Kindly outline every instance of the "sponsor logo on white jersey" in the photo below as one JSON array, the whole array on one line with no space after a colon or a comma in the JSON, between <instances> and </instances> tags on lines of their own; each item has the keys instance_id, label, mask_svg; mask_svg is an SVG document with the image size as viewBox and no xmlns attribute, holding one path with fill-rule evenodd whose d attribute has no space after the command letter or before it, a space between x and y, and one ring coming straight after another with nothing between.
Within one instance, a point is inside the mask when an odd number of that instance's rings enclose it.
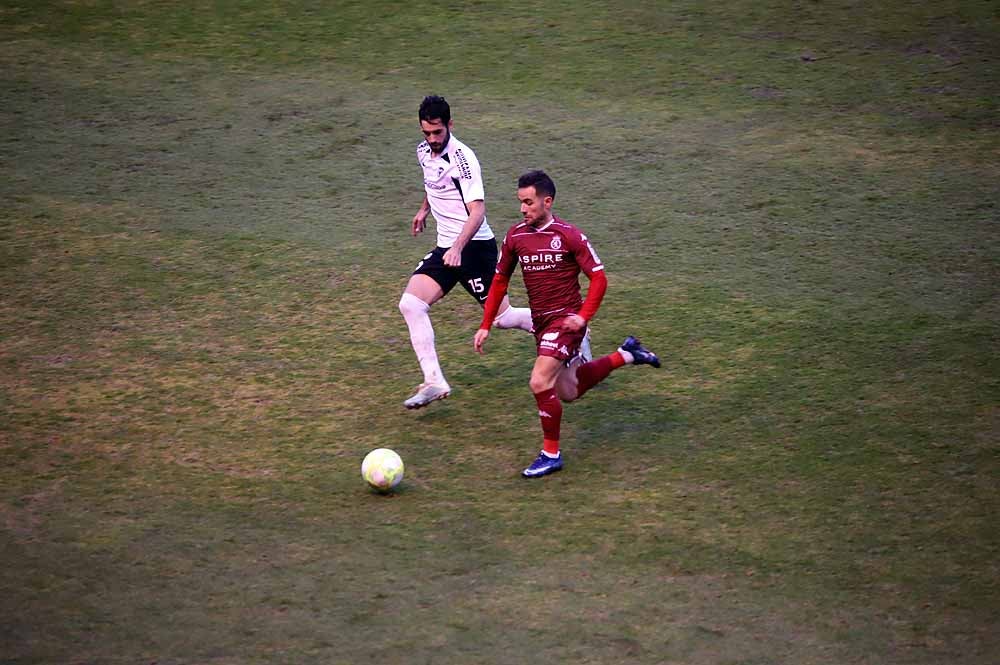
<instances>
[{"instance_id":1,"label":"sponsor logo on white jersey","mask_svg":"<svg viewBox=\"0 0 1000 665\"><path fill-rule=\"evenodd\" d=\"M457 158L457 165L460 175L459 177L463 179L472 179L472 173L471 168L465 155L461 148L457 148L454 153Z\"/></svg>"}]
</instances>

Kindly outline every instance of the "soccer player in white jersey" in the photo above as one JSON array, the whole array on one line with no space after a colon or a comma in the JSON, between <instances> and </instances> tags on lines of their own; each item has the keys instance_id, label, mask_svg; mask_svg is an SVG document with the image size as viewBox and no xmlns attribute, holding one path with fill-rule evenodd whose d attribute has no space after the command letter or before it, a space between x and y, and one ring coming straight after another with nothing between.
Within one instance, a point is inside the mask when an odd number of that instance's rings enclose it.
<instances>
[{"instance_id":1,"label":"soccer player in white jersey","mask_svg":"<svg viewBox=\"0 0 1000 665\"><path fill-rule=\"evenodd\" d=\"M451 389L441 369L436 350L434 332L429 315L430 307L446 295L458 282L482 306L486 299L494 276L498 253L495 237L486 219L485 194L480 165L474 152L451 133L453 126L448 102L441 96L428 96L420 104L418 117L425 140L417 146L416 155L423 174L425 197L412 221L411 232L414 237L425 230L428 214L433 215L437 229L436 247L423 258L412 274L399 302L399 308L408 326L412 345L425 378L414 393L403 405L410 409L416 409L449 396ZM495 325L501 328L518 328L531 332L532 322L529 309L512 307L505 296L499 307Z\"/></svg>"}]
</instances>

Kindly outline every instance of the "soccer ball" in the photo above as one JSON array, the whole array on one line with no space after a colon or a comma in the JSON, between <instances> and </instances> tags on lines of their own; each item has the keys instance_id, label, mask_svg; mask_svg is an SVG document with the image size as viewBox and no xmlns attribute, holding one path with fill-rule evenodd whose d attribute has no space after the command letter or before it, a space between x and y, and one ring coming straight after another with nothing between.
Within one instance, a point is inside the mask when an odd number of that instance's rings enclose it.
<instances>
[{"instance_id":1,"label":"soccer ball","mask_svg":"<svg viewBox=\"0 0 1000 665\"><path fill-rule=\"evenodd\" d=\"M404 463L398 454L389 448L378 448L368 453L363 461L361 469L363 478L371 487L380 492L389 492L402 480L404 473Z\"/></svg>"}]
</instances>

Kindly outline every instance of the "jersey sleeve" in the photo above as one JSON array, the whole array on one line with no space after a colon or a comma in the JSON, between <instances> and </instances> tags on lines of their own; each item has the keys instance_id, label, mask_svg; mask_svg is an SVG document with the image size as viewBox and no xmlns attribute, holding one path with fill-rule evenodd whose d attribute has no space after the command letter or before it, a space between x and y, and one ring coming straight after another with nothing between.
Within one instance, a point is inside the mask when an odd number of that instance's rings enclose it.
<instances>
[{"instance_id":1,"label":"jersey sleeve","mask_svg":"<svg viewBox=\"0 0 1000 665\"><path fill-rule=\"evenodd\" d=\"M604 266L586 235L578 231L573 234L571 246L574 257L583 272L589 276L596 272L604 270Z\"/></svg>"},{"instance_id":2,"label":"jersey sleeve","mask_svg":"<svg viewBox=\"0 0 1000 665\"><path fill-rule=\"evenodd\" d=\"M479 200L485 200L485 190L480 165L474 153L466 148L457 148L454 153L456 163L458 180L463 199L466 203Z\"/></svg>"},{"instance_id":3,"label":"jersey sleeve","mask_svg":"<svg viewBox=\"0 0 1000 665\"><path fill-rule=\"evenodd\" d=\"M487 329L491 328L495 320L504 297L507 293L509 282L509 277L499 274L494 277L484 305L484 314L480 326L481 329Z\"/></svg>"},{"instance_id":4,"label":"jersey sleeve","mask_svg":"<svg viewBox=\"0 0 1000 665\"><path fill-rule=\"evenodd\" d=\"M596 315L607 289L607 278L603 269L589 274L590 280L586 298L578 313L583 318L589 322Z\"/></svg>"},{"instance_id":5,"label":"jersey sleeve","mask_svg":"<svg viewBox=\"0 0 1000 665\"><path fill-rule=\"evenodd\" d=\"M516 267L518 261L516 248L510 242L510 232L509 230L500 246L498 261L496 267L496 273L505 276L509 278L513 273Z\"/></svg>"}]
</instances>

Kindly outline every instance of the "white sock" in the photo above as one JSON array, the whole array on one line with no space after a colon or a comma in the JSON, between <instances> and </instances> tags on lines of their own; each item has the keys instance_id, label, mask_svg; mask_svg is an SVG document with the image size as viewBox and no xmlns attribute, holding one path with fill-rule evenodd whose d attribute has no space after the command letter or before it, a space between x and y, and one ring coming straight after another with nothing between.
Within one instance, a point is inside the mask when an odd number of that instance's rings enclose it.
<instances>
[{"instance_id":1,"label":"white sock","mask_svg":"<svg viewBox=\"0 0 1000 665\"><path fill-rule=\"evenodd\" d=\"M434 332L429 315L430 306L419 298L409 293L404 293L399 303L399 308L409 328L411 343L423 372L425 383L446 384L436 353Z\"/></svg>"},{"instance_id":2,"label":"white sock","mask_svg":"<svg viewBox=\"0 0 1000 665\"><path fill-rule=\"evenodd\" d=\"M630 352L626 351L619 347L617 350L622 357L626 364L632 364L634 361L634 356Z\"/></svg>"},{"instance_id":3,"label":"white sock","mask_svg":"<svg viewBox=\"0 0 1000 665\"><path fill-rule=\"evenodd\" d=\"M526 307L516 307L510 306L503 312L496 317L494 321L494 326L503 329L507 329L518 328L530 332L533 330L533 324L530 309Z\"/></svg>"}]
</instances>

